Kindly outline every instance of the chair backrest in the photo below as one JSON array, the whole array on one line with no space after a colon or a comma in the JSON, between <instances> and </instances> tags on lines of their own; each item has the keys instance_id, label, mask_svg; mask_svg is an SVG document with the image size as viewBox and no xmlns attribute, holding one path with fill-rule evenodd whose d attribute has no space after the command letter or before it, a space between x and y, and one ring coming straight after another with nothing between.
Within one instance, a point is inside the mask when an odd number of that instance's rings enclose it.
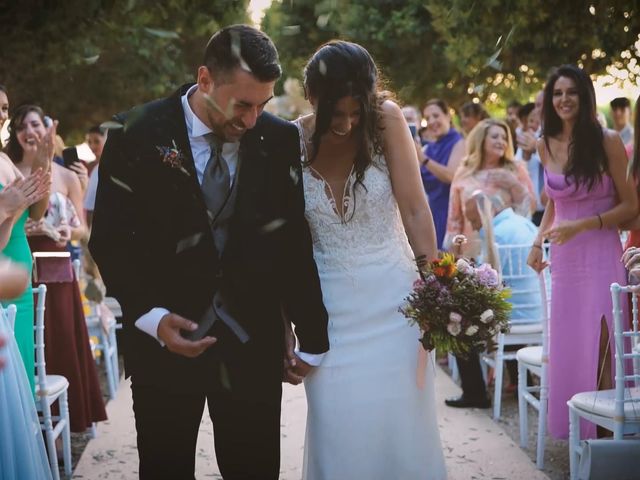
<instances>
[{"instance_id":1,"label":"chair backrest","mask_svg":"<svg viewBox=\"0 0 640 480\"><path fill-rule=\"evenodd\" d=\"M47 290L46 285L42 284L32 289L33 294L36 295L35 322L35 355L36 377L36 383L38 384L40 392L46 392L46 369L44 337L44 318L46 294Z\"/></svg>"},{"instance_id":2,"label":"chair backrest","mask_svg":"<svg viewBox=\"0 0 640 480\"><path fill-rule=\"evenodd\" d=\"M529 243L519 245L499 245L497 249L502 272L502 279L511 290L512 295L509 301L513 304L511 323L538 323L542 321L542 311L540 287L541 283L536 272L527 265L527 258L531 247Z\"/></svg>"},{"instance_id":3,"label":"chair backrest","mask_svg":"<svg viewBox=\"0 0 640 480\"><path fill-rule=\"evenodd\" d=\"M625 370L626 360L632 360L635 367L640 359L640 352L632 347L638 343L640 335L638 328L638 296L634 292L639 288L628 286L621 286L614 282L610 287L612 297L614 330L615 366L615 415L619 418L624 418L624 403L635 403L640 411L640 396L633 397L629 395L625 400L625 391L628 383L637 387L640 383L640 372L635 369L630 375ZM632 319L631 330L625 330L626 320L622 306L621 296L626 305L629 294L631 295L632 313Z\"/></svg>"}]
</instances>

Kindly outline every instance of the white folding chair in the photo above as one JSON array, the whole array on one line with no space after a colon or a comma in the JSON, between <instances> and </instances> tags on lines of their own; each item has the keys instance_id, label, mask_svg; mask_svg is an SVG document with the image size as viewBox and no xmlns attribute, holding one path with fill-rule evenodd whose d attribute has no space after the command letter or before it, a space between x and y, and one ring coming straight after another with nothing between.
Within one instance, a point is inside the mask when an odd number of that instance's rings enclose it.
<instances>
[{"instance_id":1,"label":"white folding chair","mask_svg":"<svg viewBox=\"0 0 640 480\"><path fill-rule=\"evenodd\" d=\"M112 400L115 398L119 382L119 373L118 352L116 336L116 332L117 324L114 316L110 318L105 330L100 313L100 306L94 302L89 301L90 313L86 316L86 320L89 336L94 337L98 339L98 343L93 345L94 352L99 351L104 361L109 391L109 395ZM100 357L96 357L96 363L100 363Z\"/></svg>"},{"instance_id":2,"label":"white folding chair","mask_svg":"<svg viewBox=\"0 0 640 480\"><path fill-rule=\"evenodd\" d=\"M485 352L480 355L486 379L486 365L494 367L493 419L500 419L504 361L516 360L516 351L505 352L505 346L516 345L542 345L542 324L539 285L536 272L527 265L526 261L531 244L522 245L501 245L497 247L502 273L502 280L511 288L512 296L509 300L513 307L512 312L512 317L509 323L510 329L507 333L498 332L496 340L497 345L495 351L491 353ZM524 302L521 297L529 298ZM528 301L533 297L536 301Z\"/></svg>"},{"instance_id":3,"label":"white folding chair","mask_svg":"<svg viewBox=\"0 0 640 480\"><path fill-rule=\"evenodd\" d=\"M61 436L63 448L63 458L65 475L70 478L72 474L71 445L70 434L70 422L67 393L69 385L68 380L62 375L47 375L46 370L44 336L44 319L46 292L46 285L40 285L32 290L36 297L35 340L36 390L36 405L40 418L42 431L44 431L51 469L54 480L59 480L58 459L55 444L55 439ZM53 416L51 410L51 405L58 401L59 415Z\"/></svg>"},{"instance_id":4,"label":"white folding chair","mask_svg":"<svg viewBox=\"0 0 640 480\"><path fill-rule=\"evenodd\" d=\"M638 299L633 287L624 286L614 283L610 287L613 305L615 368L615 389L577 393L567 403L569 410L569 451L571 480L576 480L579 461L583 451L583 447L580 442L580 417L613 432L613 440L622 440L624 435L640 433L640 373L636 370L630 375L625 374L625 360L632 360L635 366L640 357L637 345L640 335L638 331ZM623 325L626 321L623 316L621 296L626 303L630 293L632 297L632 307L633 317L631 330L625 331Z\"/></svg>"},{"instance_id":5,"label":"white folding chair","mask_svg":"<svg viewBox=\"0 0 640 480\"><path fill-rule=\"evenodd\" d=\"M519 349L516 354L518 369L518 402L520 433L520 446L526 449L528 442L528 417L527 406L530 405L538 411L538 422L536 464L539 469L544 468L544 456L548 398L548 364L549 334L547 288L544 271L539 276L542 305L542 345L530 346ZM528 372L541 378L539 386L527 385ZM533 394L538 393L538 398Z\"/></svg>"}]
</instances>

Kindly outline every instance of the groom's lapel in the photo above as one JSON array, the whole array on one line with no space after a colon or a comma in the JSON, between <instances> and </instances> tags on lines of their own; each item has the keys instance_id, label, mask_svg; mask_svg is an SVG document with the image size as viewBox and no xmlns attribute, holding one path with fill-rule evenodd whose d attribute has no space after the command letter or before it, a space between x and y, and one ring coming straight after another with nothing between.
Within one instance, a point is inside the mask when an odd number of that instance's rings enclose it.
<instances>
[{"instance_id":1,"label":"groom's lapel","mask_svg":"<svg viewBox=\"0 0 640 480\"><path fill-rule=\"evenodd\" d=\"M192 85L186 84L179 88L169 99L168 129L167 136L172 138L172 141L176 143L176 147L183 155L183 159L182 166L191 178L193 187L199 192L201 192L199 183L197 177L194 160L188 135L182 102L182 97ZM204 207L204 200L201 205Z\"/></svg>"},{"instance_id":2,"label":"groom's lapel","mask_svg":"<svg viewBox=\"0 0 640 480\"><path fill-rule=\"evenodd\" d=\"M239 155L241 160L240 164L238 189L236 205L236 209L239 213L256 207L255 202L260 199L261 194L260 187L265 185L266 180L266 174L269 163L269 154L266 149L266 144L264 124L264 115L261 115L254 127L246 132L240 143Z\"/></svg>"}]
</instances>

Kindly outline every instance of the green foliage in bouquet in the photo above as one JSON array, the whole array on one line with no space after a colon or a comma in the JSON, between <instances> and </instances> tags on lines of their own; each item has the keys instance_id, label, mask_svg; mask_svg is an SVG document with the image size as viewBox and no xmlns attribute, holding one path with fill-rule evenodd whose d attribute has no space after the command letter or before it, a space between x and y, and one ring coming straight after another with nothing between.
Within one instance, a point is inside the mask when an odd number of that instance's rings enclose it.
<instances>
[{"instance_id":1,"label":"green foliage in bouquet","mask_svg":"<svg viewBox=\"0 0 640 480\"><path fill-rule=\"evenodd\" d=\"M424 334L420 341L426 350L437 349L465 357L471 351L480 351L493 348L495 335L500 331L507 331L511 309L511 305L507 300L512 292L501 284L497 272L487 264L477 266L463 258L456 262L452 254L444 254L442 257L426 264L422 269L422 279L415 282L414 289L407 299L407 304L399 310L413 323L417 323Z\"/></svg>"}]
</instances>

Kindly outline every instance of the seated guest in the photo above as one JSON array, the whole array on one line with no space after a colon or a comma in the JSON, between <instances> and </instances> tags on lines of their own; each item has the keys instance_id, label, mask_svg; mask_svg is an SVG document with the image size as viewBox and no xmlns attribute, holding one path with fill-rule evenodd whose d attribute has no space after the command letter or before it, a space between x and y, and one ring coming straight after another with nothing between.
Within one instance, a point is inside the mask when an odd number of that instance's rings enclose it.
<instances>
[{"instance_id":1,"label":"seated guest","mask_svg":"<svg viewBox=\"0 0 640 480\"><path fill-rule=\"evenodd\" d=\"M502 120L487 119L480 122L467 137L467 153L451 184L451 192L447 222L447 231L443 244L445 248L449 248L454 237L460 234L465 235L469 240L463 252L465 256L474 257L479 253L479 242L477 236L466 219L465 206L470 194L479 189L488 194L493 194L505 185L509 185L511 189L509 206L517 213L524 216L530 216L535 205L535 194L526 167L523 163L514 161L512 140L508 126ZM456 255L461 253L458 248L451 248Z\"/></svg>"},{"instance_id":2,"label":"seated guest","mask_svg":"<svg viewBox=\"0 0 640 480\"><path fill-rule=\"evenodd\" d=\"M528 219L515 213L512 207L506 207L513 202L510 196L511 186L506 185L490 197L479 190L474 192L465 204L465 214L468 221L486 245L484 260L498 270L506 273L512 266L508 258L498 258L496 247L502 245L523 245L522 262L526 261L529 246L537 236L537 227ZM462 396L445 400L446 405L454 407L467 407L488 408L490 404L480 366L479 353L470 353L466 358L456 356L463 392ZM508 285L515 291L510 300L515 304L534 304L540 301L538 284L536 276L511 281ZM516 308L511 313L511 319L540 318L540 311L523 311ZM511 371L512 381L517 376Z\"/></svg>"}]
</instances>

